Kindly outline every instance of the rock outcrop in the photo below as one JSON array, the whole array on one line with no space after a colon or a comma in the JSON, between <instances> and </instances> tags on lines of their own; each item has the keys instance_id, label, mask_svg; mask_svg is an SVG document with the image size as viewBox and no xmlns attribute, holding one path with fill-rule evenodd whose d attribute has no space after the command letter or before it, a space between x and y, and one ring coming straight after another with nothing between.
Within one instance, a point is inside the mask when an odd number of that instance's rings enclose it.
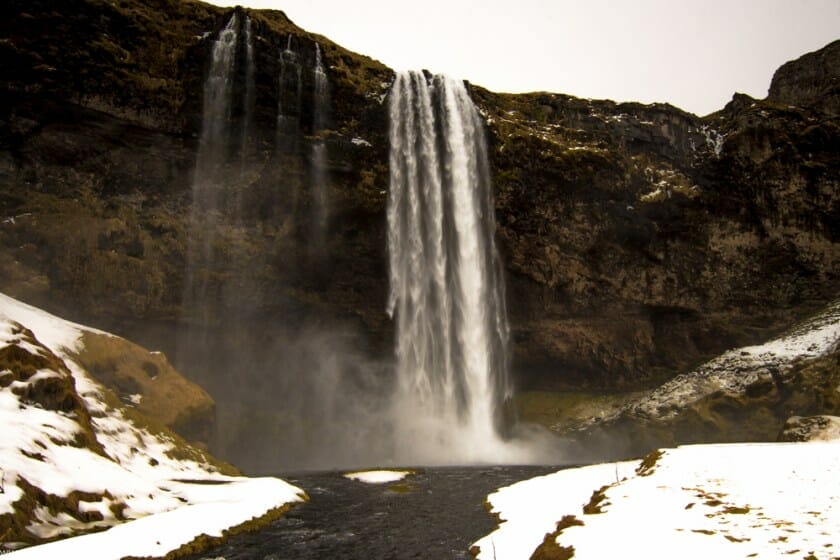
<instances>
[{"instance_id":1,"label":"rock outcrop","mask_svg":"<svg viewBox=\"0 0 840 560\"><path fill-rule=\"evenodd\" d=\"M74 355L74 359L99 382L112 391L125 406L134 408L143 415L174 431L192 443L206 447L213 441L215 426L215 402L204 389L182 376L169 362L166 356L160 352L151 352L122 338L94 332L87 332L82 335L79 349Z\"/></svg>"},{"instance_id":2,"label":"rock outcrop","mask_svg":"<svg viewBox=\"0 0 840 560\"><path fill-rule=\"evenodd\" d=\"M215 478L221 483L228 483L238 470L218 461L161 425L159 420L146 418L134 407L124 405L112 390L101 384L74 357L86 353L81 347L81 338L107 336L63 320L0 294L0 420L6 432L0 442L0 553L28 544L39 544L67 536L100 531L126 521L174 509L188 502L201 502L200 498L185 499L184 488L173 490L181 479ZM181 389L196 389L182 378ZM98 340L100 350L108 342Z\"/></svg>"},{"instance_id":3,"label":"rock outcrop","mask_svg":"<svg viewBox=\"0 0 840 560\"><path fill-rule=\"evenodd\" d=\"M778 437L778 441L783 442L826 441L836 440L840 439L840 417L825 415L805 417L793 416L786 421Z\"/></svg>"},{"instance_id":4,"label":"rock outcrop","mask_svg":"<svg viewBox=\"0 0 840 560\"><path fill-rule=\"evenodd\" d=\"M502 95L473 86L471 92L488 124L495 187L499 246L506 264L516 380L520 388L641 388L682 373L727 349L765 340L837 296L840 225L840 129L836 109L839 52L836 42L778 70L766 101L737 94L723 110L702 118L669 106L578 99L558 94ZM209 357L200 362L178 353L175 342L188 321L183 308L191 181L201 121L201 89L213 38L233 10L177 0L124 1L74 0L62 3L11 0L2 6L0 38L0 290L166 351L179 369L202 382L230 374L231 362ZM320 324L342 324L364 334L366 352L378 358L391 356L393 326L384 311L387 289L385 218L388 178L387 114L383 102L394 74L386 66L298 28L281 12L248 10L255 40L254 137L244 157L237 157L230 195L240 211L218 221L216 268L203 271L217 312L205 324L193 324L220 354L244 348L225 325L231 317L269 342L276 324L292 329L308 318ZM293 49L304 70L313 66L318 43L331 88L329 129L313 134L313 72L301 71L300 95L279 82L283 49ZM309 239L313 197L309 149L316 140L326 145L331 212L322 246L313 251ZM278 102L296 94L294 143L280 143L277 132ZM261 369L240 368L238 386L260 389ZM272 345L263 342L246 345L250 359ZM245 118L236 110L232 116L235 127Z\"/></svg>"},{"instance_id":5,"label":"rock outcrop","mask_svg":"<svg viewBox=\"0 0 840 560\"><path fill-rule=\"evenodd\" d=\"M598 418L584 417L575 422L554 426L555 431L577 440L589 451L615 457L646 453L658 447L692 443L773 441L802 441L821 432L824 427L828 435L835 424L821 419L824 415L837 416L840 412L840 303L836 302L824 312L802 323L783 336L757 346L734 349L688 373L679 376ZM801 416L819 418L814 420L801 419Z\"/></svg>"},{"instance_id":6,"label":"rock outcrop","mask_svg":"<svg viewBox=\"0 0 840 560\"><path fill-rule=\"evenodd\" d=\"M840 116L840 41L835 41L818 51L806 54L796 60L787 63L780 67L773 76L768 95L768 100L776 103L812 107L832 116Z\"/></svg>"}]
</instances>

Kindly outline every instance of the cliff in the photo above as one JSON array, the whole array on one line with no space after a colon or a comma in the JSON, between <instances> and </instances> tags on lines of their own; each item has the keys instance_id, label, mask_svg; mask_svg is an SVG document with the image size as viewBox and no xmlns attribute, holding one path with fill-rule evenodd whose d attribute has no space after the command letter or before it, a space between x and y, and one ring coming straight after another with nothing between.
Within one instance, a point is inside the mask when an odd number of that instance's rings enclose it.
<instances>
[{"instance_id":1,"label":"cliff","mask_svg":"<svg viewBox=\"0 0 840 560\"><path fill-rule=\"evenodd\" d=\"M506 267L516 382L522 388L638 388L672 377L727 349L765 339L837 296L840 228L840 122L837 115L838 46L837 42L780 68L764 101L737 94L723 110L702 118L667 105L622 104L544 93L505 96L472 85L471 93L487 122L496 192L497 236ZM231 10L183 0L69 0L62 3L12 0L0 12L0 291L167 351L181 370L205 382L210 377L173 346L186 321L183 308L190 194L201 123L201 91L213 38L230 17ZM254 113L249 148L239 155L244 167L234 187L240 211L218 222L218 267L208 273L211 297L219 301L215 316L200 324L220 355L247 348L250 354L270 346L273 329L296 329L299 323L341 324L361 333L361 347L374 359L390 356L393 325L384 312L387 289L385 210L388 185L386 96L394 73L381 64L296 27L281 11L249 11L255 40ZM326 143L330 212L323 244L313 249L310 237L313 206L310 147L315 140ZM321 50L330 86L330 120L327 132L314 131L312 82L316 43ZM290 144L281 145L276 129L278 104L293 97L297 129ZM282 50L291 46L301 63L300 95L280 79ZM231 314L248 327L235 337L222 327ZM237 364L204 358L202 368L229 370ZM209 381L209 390L218 396L232 383ZM243 77L234 86L242 96Z\"/></svg>"}]
</instances>

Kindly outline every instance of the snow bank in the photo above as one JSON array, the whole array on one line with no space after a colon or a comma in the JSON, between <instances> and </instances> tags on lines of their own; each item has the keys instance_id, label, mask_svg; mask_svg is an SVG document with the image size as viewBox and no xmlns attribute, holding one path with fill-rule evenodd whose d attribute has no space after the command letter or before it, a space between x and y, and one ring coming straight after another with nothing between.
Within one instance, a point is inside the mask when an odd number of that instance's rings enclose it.
<instances>
[{"instance_id":1,"label":"snow bank","mask_svg":"<svg viewBox=\"0 0 840 560\"><path fill-rule=\"evenodd\" d=\"M33 331L40 342L54 351L76 350L83 333L88 332L109 335L107 333L64 320L35 307L31 306L0 293L0 322L7 322L14 321Z\"/></svg>"},{"instance_id":2,"label":"snow bank","mask_svg":"<svg viewBox=\"0 0 840 560\"><path fill-rule=\"evenodd\" d=\"M545 534L553 532L557 521L567 512L579 511L582 504L587 503L593 490L631 475L637 462L620 462L565 470L560 472L523 481L501 489L488 496L488 502L502 523L494 532L473 543L481 549L477 559L489 560L500 559L528 559L534 550L542 541Z\"/></svg>"},{"instance_id":3,"label":"snow bank","mask_svg":"<svg viewBox=\"0 0 840 560\"><path fill-rule=\"evenodd\" d=\"M503 488L488 498L494 510L504 521L496 531L476 543L481 549L479 558L504 560L527 559L564 516L573 515L584 524L565 528L555 540L561 547L573 547L575 559L628 558L672 559L686 554L698 558L836 558L835 542L840 530L840 441L799 443L697 445L665 450L655 463L638 474L628 474L629 464L608 464L569 470ZM582 506L604 485L601 513L584 514ZM616 483L615 468L621 480Z\"/></svg>"},{"instance_id":4,"label":"snow bank","mask_svg":"<svg viewBox=\"0 0 840 560\"><path fill-rule=\"evenodd\" d=\"M4 555L4 559L23 560L45 560L57 558L83 558L87 560L118 560L126 556L147 557L162 557L203 534L213 537L222 536L223 531L265 514L269 511L287 503L299 501L301 497L298 489L278 479L269 478L247 479L231 479L226 482L214 479L219 484L195 483L171 483L172 488L189 503L168 511L122 524L103 532L90 534L33 547Z\"/></svg>"},{"instance_id":5,"label":"snow bank","mask_svg":"<svg viewBox=\"0 0 840 560\"><path fill-rule=\"evenodd\" d=\"M223 476L205 455L166 432L152 431L136 424L114 398L71 358L84 332L98 332L63 320L0 294L0 350L12 347L15 353L30 357L31 364L49 363L29 376L13 359L0 373L0 450L0 471L3 487L0 497L0 514L24 514L29 536L39 539L70 536L111 527L108 531L76 537L11 553L3 558L121 558L125 556L162 556L202 534L219 537L224 530L306 497L302 491L278 479ZM80 397L84 409L70 411L52 410L25 398L26 390L40 379L73 377L68 387ZM27 513L20 500L27 496L41 501L39 492L47 494L57 508L39 504ZM18 324L32 331L34 339L19 329ZM92 431L95 441L91 443L86 431Z\"/></svg>"},{"instance_id":6,"label":"snow bank","mask_svg":"<svg viewBox=\"0 0 840 560\"><path fill-rule=\"evenodd\" d=\"M397 482L414 473L410 471L378 470L372 470L370 471L362 471L345 473L344 477L349 479L372 484L377 484Z\"/></svg>"}]
</instances>

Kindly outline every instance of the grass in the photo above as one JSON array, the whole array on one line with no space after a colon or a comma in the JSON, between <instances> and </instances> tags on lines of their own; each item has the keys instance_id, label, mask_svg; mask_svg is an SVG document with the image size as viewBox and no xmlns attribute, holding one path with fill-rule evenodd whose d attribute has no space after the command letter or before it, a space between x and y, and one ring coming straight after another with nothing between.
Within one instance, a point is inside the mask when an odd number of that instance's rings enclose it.
<instances>
[{"instance_id":1,"label":"grass","mask_svg":"<svg viewBox=\"0 0 840 560\"><path fill-rule=\"evenodd\" d=\"M243 533L256 531L266 527L287 513L294 504L286 504L280 507L272 509L261 516L255 517L243 523L223 531L221 536L215 537L204 534L198 536L191 541L170 552L163 557L126 557L121 560L162 560L176 560L187 556L200 554L212 548L220 546L233 536Z\"/></svg>"},{"instance_id":2,"label":"grass","mask_svg":"<svg viewBox=\"0 0 840 560\"><path fill-rule=\"evenodd\" d=\"M623 393L619 392L552 391L526 391L517 394L515 398L515 406L520 419L526 422L540 424L554 431L562 432L597 417L602 417L616 411L622 406L640 394L636 392Z\"/></svg>"},{"instance_id":3,"label":"grass","mask_svg":"<svg viewBox=\"0 0 840 560\"><path fill-rule=\"evenodd\" d=\"M556 527L554 532L545 534L543 541L531 555L529 560L567 560L573 557L575 553L574 547L564 547L559 545L556 541L557 537L567 528L575 526L583 526L584 522L571 515L567 515L557 522Z\"/></svg>"}]
</instances>

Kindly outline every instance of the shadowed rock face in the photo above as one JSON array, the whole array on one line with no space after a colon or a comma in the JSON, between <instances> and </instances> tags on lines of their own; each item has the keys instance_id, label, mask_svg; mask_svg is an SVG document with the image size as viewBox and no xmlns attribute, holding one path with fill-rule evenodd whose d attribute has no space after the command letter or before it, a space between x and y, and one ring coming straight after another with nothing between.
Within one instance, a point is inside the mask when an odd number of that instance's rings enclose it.
<instances>
[{"instance_id":1,"label":"shadowed rock face","mask_svg":"<svg viewBox=\"0 0 840 560\"><path fill-rule=\"evenodd\" d=\"M835 43L780 68L766 101L738 95L720 112L701 118L667 105L618 104L551 94L500 95L473 86L470 93L487 121L491 168L494 176L498 244L506 267L515 382L527 388L632 388L675 375L726 349L762 340L836 295L840 229L840 125L835 118L838 50ZM190 188L200 126L202 83L213 35L226 24L231 10L176 0L106 2L76 0L62 3L7 1L0 23L0 125L0 291L116 332L175 355L172 343L181 318ZM218 334L227 309L255 325L298 322L314 317L324 325L339 320L366 334L369 354L391 356L393 325L386 315L385 209L388 183L386 95L394 74L382 65L297 28L279 11L249 11L255 43L253 147L231 172L231 199L241 202L241 219L219 219L217 265L203 272L210 280L208 293L219 301L216 324L196 325ZM291 98L280 81L280 52L291 43L301 64L312 67L318 42L331 87L331 128L316 135L326 147L331 211L323 249L313 261L307 238L313 200L310 175L314 72L302 72L297 150L277 146L277 97ZM178 367L199 380L202 374L178 362ZM231 297L230 278L244 279Z\"/></svg>"},{"instance_id":2,"label":"shadowed rock face","mask_svg":"<svg viewBox=\"0 0 840 560\"><path fill-rule=\"evenodd\" d=\"M806 105L822 111L826 114L836 117L840 112L840 41L835 41L818 51L806 54L794 61L789 62L780 67L773 76L768 95L768 100L778 103L785 103L798 106Z\"/></svg>"}]
</instances>

